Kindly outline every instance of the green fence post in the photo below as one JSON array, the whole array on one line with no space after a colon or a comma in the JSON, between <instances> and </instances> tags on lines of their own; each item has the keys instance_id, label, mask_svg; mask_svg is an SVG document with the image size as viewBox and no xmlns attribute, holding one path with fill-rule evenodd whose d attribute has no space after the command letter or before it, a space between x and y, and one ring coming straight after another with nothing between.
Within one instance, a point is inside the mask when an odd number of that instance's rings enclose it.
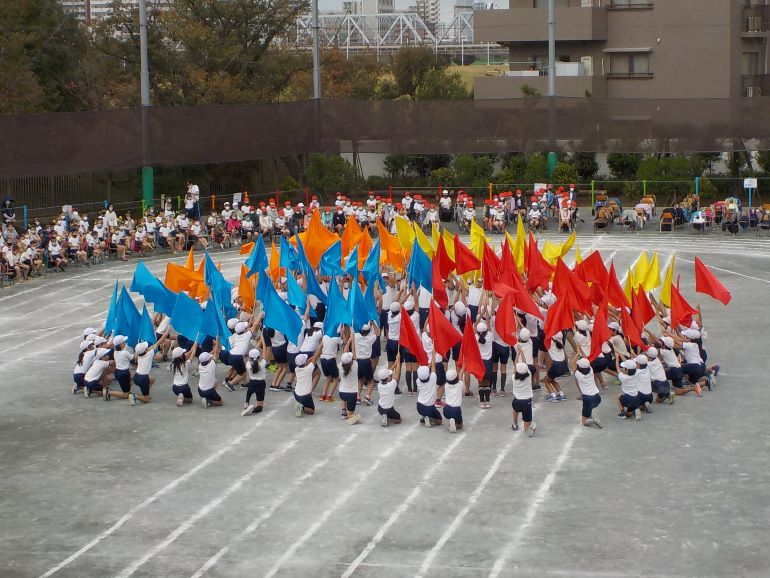
<instances>
[{"instance_id":1,"label":"green fence post","mask_svg":"<svg viewBox=\"0 0 770 578\"><path fill-rule=\"evenodd\" d=\"M643 187L643 196L647 197L647 181L646 179L642 181Z\"/></svg>"},{"instance_id":2,"label":"green fence post","mask_svg":"<svg viewBox=\"0 0 770 578\"><path fill-rule=\"evenodd\" d=\"M23 224L24 230L26 230L28 226L28 206L24 204L23 209Z\"/></svg>"},{"instance_id":3,"label":"green fence post","mask_svg":"<svg viewBox=\"0 0 770 578\"><path fill-rule=\"evenodd\" d=\"M154 189L153 168L146 166L142 168L142 180L143 202L143 216L147 206L152 206L154 193Z\"/></svg>"},{"instance_id":4,"label":"green fence post","mask_svg":"<svg viewBox=\"0 0 770 578\"><path fill-rule=\"evenodd\" d=\"M177 212L181 210L181 196L177 196Z\"/></svg>"},{"instance_id":5,"label":"green fence post","mask_svg":"<svg viewBox=\"0 0 770 578\"><path fill-rule=\"evenodd\" d=\"M591 180L591 203L592 211L594 206L595 208L595 180Z\"/></svg>"},{"instance_id":6,"label":"green fence post","mask_svg":"<svg viewBox=\"0 0 770 578\"><path fill-rule=\"evenodd\" d=\"M699 196L699 187L700 177L696 176L695 179L695 195L698 196Z\"/></svg>"}]
</instances>

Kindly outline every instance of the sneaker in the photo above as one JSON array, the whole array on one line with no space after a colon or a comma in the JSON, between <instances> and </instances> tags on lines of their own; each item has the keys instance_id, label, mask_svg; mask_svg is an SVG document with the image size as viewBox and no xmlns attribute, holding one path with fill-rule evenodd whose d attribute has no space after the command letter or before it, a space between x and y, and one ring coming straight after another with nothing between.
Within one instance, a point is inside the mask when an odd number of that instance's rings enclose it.
<instances>
[{"instance_id":1,"label":"sneaker","mask_svg":"<svg viewBox=\"0 0 770 578\"><path fill-rule=\"evenodd\" d=\"M323 394L320 398L320 401L325 402L327 401L327 397L324 395Z\"/></svg>"},{"instance_id":2,"label":"sneaker","mask_svg":"<svg viewBox=\"0 0 770 578\"><path fill-rule=\"evenodd\" d=\"M235 390L234 386L227 380L224 380L223 384L226 389L231 392L234 392Z\"/></svg>"},{"instance_id":3,"label":"sneaker","mask_svg":"<svg viewBox=\"0 0 770 578\"><path fill-rule=\"evenodd\" d=\"M91 397L91 393L89 388L88 387L84 387L83 389L83 393L85 398L89 398Z\"/></svg>"},{"instance_id":4,"label":"sneaker","mask_svg":"<svg viewBox=\"0 0 770 578\"><path fill-rule=\"evenodd\" d=\"M675 403L676 398L676 394L672 392L670 392L666 401L669 405L673 405L671 404Z\"/></svg>"},{"instance_id":5,"label":"sneaker","mask_svg":"<svg viewBox=\"0 0 770 578\"><path fill-rule=\"evenodd\" d=\"M593 420L593 426L599 429L603 429L603 427L601 423L598 419L594 418L592 418Z\"/></svg>"},{"instance_id":6,"label":"sneaker","mask_svg":"<svg viewBox=\"0 0 770 578\"><path fill-rule=\"evenodd\" d=\"M368 397L364 397L363 400L363 404L367 406L372 406L373 404L370 398Z\"/></svg>"},{"instance_id":7,"label":"sneaker","mask_svg":"<svg viewBox=\"0 0 770 578\"><path fill-rule=\"evenodd\" d=\"M717 377L720 371L720 367L719 365L715 365L713 369L713 374Z\"/></svg>"},{"instance_id":8,"label":"sneaker","mask_svg":"<svg viewBox=\"0 0 770 578\"><path fill-rule=\"evenodd\" d=\"M471 391L465 391L463 395L465 396L463 397L473 397L476 395Z\"/></svg>"},{"instance_id":9,"label":"sneaker","mask_svg":"<svg viewBox=\"0 0 770 578\"><path fill-rule=\"evenodd\" d=\"M296 417L301 418L304 416L304 406L299 402L295 402L295 413Z\"/></svg>"},{"instance_id":10,"label":"sneaker","mask_svg":"<svg viewBox=\"0 0 770 578\"><path fill-rule=\"evenodd\" d=\"M181 393L177 395L176 403L177 407L182 407L184 403L184 395Z\"/></svg>"},{"instance_id":11,"label":"sneaker","mask_svg":"<svg viewBox=\"0 0 770 578\"><path fill-rule=\"evenodd\" d=\"M554 394L553 394L550 399L551 402L553 403L557 403L561 401L561 399L558 395Z\"/></svg>"},{"instance_id":12,"label":"sneaker","mask_svg":"<svg viewBox=\"0 0 770 578\"><path fill-rule=\"evenodd\" d=\"M396 386L394 394L397 395L401 395L402 393L402 392L398 386Z\"/></svg>"},{"instance_id":13,"label":"sneaker","mask_svg":"<svg viewBox=\"0 0 770 578\"><path fill-rule=\"evenodd\" d=\"M498 394L496 389L492 389L490 393L491 395L491 397L497 397Z\"/></svg>"},{"instance_id":14,"label":"sneaker","mask_svg":"<svg viewBox=\"0 0 770 578\"><path fill-rule=\"evenodd\" d=\"M443 407L446 405L441 399L437 399L434 404L437 407Z\"/></svg>"},{"instance_id":15,"label":"sneaker","mask_svg":"<svg viewBox=\"0 0 770 578\"><path fill-rule=\"evenodd\" d=\"M362 417L358 414L353 414L347 418L347 421L349 425L353 425L360 422L361 418Z\"/></svg>"},{"instance_id":16,"label":"sneaker","mask_svg":"<svg viewBox=\"0 0 770 578\"><path fill-rule=\"evenodd\" d=\"M432 422L430 418L426 417L425 419L424 417L424 424L426 428L432 428L433 426Z\"/></svg>"},{"instance_id":17,"label":"sneaker","mask_svg":"<svg viewBox=\"0 0 770 578\"><path fill-rule=\"evenodd\" d=\"M621 412L617 415L617 419L622 420L623 420L627 419L627 415L625 412Z\"/></svg>"},{"instance_id":18,"label":"sneaker","mask_svg":"<svg viewBox=\"0 0 770 578\"><path fill-rule=\"evenodd\" d=\"M326 399L327 402L332 402L336 401L336 399L333 395L331 396L327 396Z\"/></svg>"},{"instance_id":19,"label":"sneaker","mask_svg":"<svg viewBox=\"0 0 770 578\"><path fill-rule=\"evenodd\" d=\"M340 417L342 419L347 419L348 417L347 412L346 410L342 410Z\"/></svg>"},{"instance_id":20,"label":"sneaker","mask_svg":"<svg viewBox=\"0 0 770 578\"><path fill-rule=\"evenodd\" d=\"M209 402L207 398L202 397L200 400L201 402L201 406L205 409L207 409L209 406Z\"/></svg>"},{"instance_id":21,"label":"sneaker","mask_svg":"<svg viewBox=\"0 0 770 578\"><path fill-rule=\"evenodd\" d=\"M641 410L637 408L634 412L634 420L636 421L640 421L642 416L641 414Z\"/></svg>"},{"instance_id":22,"label":"sneaker","mask_svg":"<svg viewBox=\"0 0 770 578\"><path fill-rule=\"evenodd\" d=\"M111 399L110 392L109 388L105 387L102 390L102 396L104 400L104 401L108 401Z\"/></svg>"},{"instance_id":23,"label":"sneaker","mask_svg":"<svg viewBox=\"0 0 770 578\"><path fill-rule=\"evenodd\" d=\"M129 405L132 406L136 406L136 403L137 399L135 394L131 393L129 393L128 397Z\"/></svg>"},{"instance_id":24,"label":"sneaker","mask_svg":"<svg viewBox=\"0 0 770 578\"><path fill-rule=\"evenodd\" d=\"M700 386L701 385L697 383L694 385L695 391L697 396L700 397L702 396L702 387Z\"/></svg>"},{"instance_id":25,"label":"sneaker","mask_svg":"<svg viewBox=\"0 0 770 578\"><path fill-rule=\"evenodd\" d=\"M561 393L557 396L557 401L565 401L567 400L567 396L565 394Z\"/></svg>"},{"instance_id":26,"label":"sneaker","mask_svg":"<svg viewBox=\"0 0 770 578\"><path fill-rule=\"evenodd\" d=\"M282 388L280 386L272 385L268 388L270 392L271 391L276 392L281 391Z\"/></svg>"},{"instance_id":27,"label":"sneaker","mask_svg":"<svg viewBox=\"0 0 770 578\"><path fill-rule=\"evenodd\" d=\"M504 391L506 390L502 390L499 392L499 396L503 397L507 397L508 396L508 392Z\"/></svg>"},{"instance_id":28,"label":"sneaker","mask_svg":"<svg viewBox=\"0 0 770 578\"><path fill-rule=\"evenodd\" d=\"M292 383L287 383L283 388L284 391L289 392L293 392L294 388Z\"/></svg>"},{"instance_id":29,"label":"sneaker","mask_svg":"<svg viewBox=\"0 0 770 578\"><path fill-rule=\"evenodd\" d=\"M646 410L646 412L650 414L653 413L652 406L649 402L645 402L644 406Z\"/></svg>"},{"instance_id":30,"label":"sneaker","mask_svg":"<svg viewBox=\"0 0 770 578\"><path fill-rule=\"evenodd\" d=\"M717 375L716 368L713 373L709 376L711 383L711 387L714 388L717 386Z\"/></svg>"},{"instance_id":31,"label":"sneaker","mask_svg":"<svg viewBox=\"0 0 770 578\"><path fill-rule=\"evenodd\" d=\"M534 422L532 422L530 427L529 427L527 431L528 435L530 438L534 436L535 434L536 427L536 423Z\"/></svg>"},{"instance_id":32,"label":"sneaker","mask_svg":"<svg viewBox=\"0 0 770 578\"><path fill-rule=\"evenodd\" d=\"M381 417L381 426L384 427L388 427L389 425L389 420L387 415L386 414L382 414Z\"/></svg>"},{"instance_id":33,"label":"sneaker","mask_svg":"<svg viewBox=\"0 0 770 578\"><path fill-rule=\"evenodd\" d=\"M519 431L519 426L517 422L514 422L511 426L512 431Z\"/></svg>"},{"instance_id":34,"label":"sneaker","mask_svg":"<svg viewBox=\"0 0 770 578\"><path fill-rule=\"evenodd\" d=\"M479 405L480 408L483 409L485 408L485 403L483 402L482 401Z\"/></svg>"},{"instance_id":35,"label":"sneaker","mask_svg":"<svg viewBox=\"0 0 770 578\"><path fill-rule=\"evenodd\" d=\"M456 421L454 418L450 418L449 421L449 431L452 433L456 433L457 429L456 425Z\"/></svg>"},{"instance_id":36,"label":"sneaker","mask_svg":"<svg viewBox=\"0 0 770 578\"><path fill-rule=\"evenodd\" d=\"M541 389L541 385L538 383L537 383L532 386L533 391L537 391Z\"/></svg>"},{"instance_id":37,"label":"sneaker","mask_svg":"<svg viewBox=\"0 0 770 578\"><path fill-rule=\"evenodd\" d=\"M485 405L486 410L491 408L491 403L487 402Z\"/></svg>"},{"instance_id":38,"label":"sneaker","mask_svg":"<svg viewBox=\"0 0 770 578\"><path fill-rule=\"evenodd\" d=\"M81 392L82 391L78 386L76 383L72 388L72 394L77 394Z\"/></svg>"}]
</instances>

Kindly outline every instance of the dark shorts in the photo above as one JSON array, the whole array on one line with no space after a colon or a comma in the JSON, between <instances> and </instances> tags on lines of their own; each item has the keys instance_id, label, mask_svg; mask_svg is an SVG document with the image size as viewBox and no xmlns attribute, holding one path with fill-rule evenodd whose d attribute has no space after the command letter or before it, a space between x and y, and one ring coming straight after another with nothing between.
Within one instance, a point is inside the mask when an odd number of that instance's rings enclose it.
<instances>
[{"instance_id":1,"label":"dark shorts","mask_svg":"<svg viewBox=\"0 0 770 578\"><path fill-rule=\"evenodd\" d=\"M409 352L409 350L402 346L400 346L399 349L401 355L401 359L402 363L416 363L417 361L416 356Z\"/></svg>"},{"instance_id":2,"label":"dark shorts","mask_svg":"<svg viewBox=\"0 0 770 578\"><path fill-rule=\"evenodd\" d=\"M186 398L190 399L193 397L188 383L183 385L172 385L172 391L177 397L181 393Z\"/></svg>"},{"instance_id":3,"label":"dark shorts","mask_svg":"<svg viewBox=\"0 0 770 578\"><path fill-rule=\"evenodd\" d=\"M387 408L383 408L378 405L378 413L381 415L386 415L391 420L396 420L401 421L401 415L396 411L394 407Z\"/></svg>"},{"instance_id":4,"label":"dark shorts","mask_svg":"<svg viewBox=\"0 0 770 578\"><path fill-rule=\"evenodd\" d=\"M595 374L601 373L609 367L609 361L603 356L599 356L591 363L591 367Z\"/></svg>"},{"instance_id":5,"label":"dark shorts","mask_svg":"<svg viewBox=\"0 0 770 578\"><path fill-rule=\"evenodd\" d=\"M313 402L312 394L303 395L301 396L294 393L295 400L301 404L306 408L315 409L314 400Z\"/></svg>"},{"instance_id":6,"label":"dark shorts","mask_svg":"<svg viewBox=\"0 0 770 578\"><path fill-rule=\"evenodd\" d=\"M534 364L528 364L527 366L529 370L531 375L534 376L536 373L537 368L536 367Z\"/></svg>"},{"instance_id":7,"label":"dark shorts","mask_svg":"<svg viewBox=\"0 0 770 578\"><path fill-rule=\"evenodd\" d=\"M420 330L423 330L426 322L428 318L429 310L429 308L419 308L418 312L419 316L419 326Z\"/></svg>"},{"instance_id":8,"label":"dark shorts","mask_svg":"<svg viewBox=\"0 0 770 578\"><path fill-rule=\"evenodd\" d=\"M681 367L672 367L667 369L666 370L666 377L671 383L674 388L683 388L682 379L683 373Z\"/></svg>"},{"instance_id":9,"label":"dark shorts","mask_svg":"<svg viewBox=\"0 0 770 578\"><path fill-rule=\"evenodd\" d=\"M445 420L454 419L458 425L463 423L461 407L458 407L446 405L443 408L443 413Z\"/></svg>"},{"instance_id":10,"label":"dark shorts","mask_svg":"<svg viewBox=\"0 0 770 578\"><path fill-rule=\"evenodd\" d=\"M267 328L263 328L262 330L262 334L265 344L266 347L272 347L270 332Z\"/></svg>"},{"instance_id":11,"label":"dark shorts","mask_svg":"<svg viewBox=\"0 0 770 578\"><path fill-rule=\"evenodd\" d=\"M458 343L452 347L452 359L456 361L458 361L461 347L461 343Z\"/></svg>"},{"instance_id":12,"label":"dark shorts","mask_svg":"<svg viewBox=\"0 0 770 578\"><path fill-rule=\"evenodd\" d=\"M371 381L373 378L373 370L372 363L370 359L358 359L358 379L362 379L366 381Z\"/></svg>"},{"instance_id":13,"label":"dark shorts","mask_svg":"<svg viewBox=\"0 0 770 578\"><path fill-rule=\"evenodd\" d=\"M435 371L437 379L437 386L444 386L446 383L446 372L445 367L443 362L437 362L435 366Z\"/></svg>"},{"instance_id":14,"label":"dark shorts","mask_svg":"<svg viewBox=\"0 0 770 578\"><path fill-rule=\"evenodd\" d=\"M388 362L391 364L395 362L397 355L399 351L399 342L394 339L388 339L386 343L386 353Z\"/></svg>"},{"instance_id":15,"label":"dark shorts","mask_svg":"<svg viewBox=\"0 0 770 578\"><path fill-rule=\"evenodd\" d=\"M705 364L690 363L682 365L682 371L684 375L686 375L691 383L695 384L699 379L705 375L706 369Z\"/></svg>"},{"instance_id":16,"label":"dark shorts","mask_svg":"<svg viewBox=\"0 0 770 578\"><path fill-rule=\"evenodd\" d=\"M371 357L372 359L376 359L380 357L381 355L381 339L378 337L375 341L372 346L372 350Z\"/></svg>"},{"instance_id":17,"label":"dark shorts","mask_svg":"<svg viewBox=\"0 0 770 578\"><path fill-rule=\"evenodd\" d=\"M115 378L118 382L123 393L127 393L130 392L131 384L131 378L129 370L118 370L116 369L114 374Z\"/></svg>"},{"instance_id":18,"label":"dark shorts","mask_svg":"<svg viewBox=\"0 0 770 578\"><path fill-rule=\"evenodd\" d=\"M296 369L296 357L300 354L298 353L288 353L287 351L287 357L288 367L289 373L294 373Z\"/></svg>"},{"instance_id":19,"label":"dark shorts","mask_svg":"<svg viewBox=\"0 0 770 578\"><path fill-rule=\"evenodd\" d=\"M237 355L229 354L229 365L240 375L246 372L246 368L243 355Z\"/></svg>"},{"instance_id":20,"label":"dark shorts","mask_svg":"<svg viewBox=\"0 0 770 578\"><path fill-rule=\"evenodd\" d=\"M661 395L666 395L670 393L670 387L668 381L652 381L652 389L656 394Z\"/></svg>"},{"instance_id":21,"label":"dark shorts","mask_svg":"<svg viewBox=\"0 0 770 578\"><path fill-rule=\"evenodd\" d=\"M257 402L262 402L265 398L266 382L263 380L250 380L247 387L247 401L250 399L252 394L256 395Z\"/></svg>"},{"instance_id":22,"label":"dark shorts","mask_svg":"<svg viewBox=\"0 0 770 578\"><path fill-rule=\"evenodd\" d=\"M592 410L600 405L602 400L601 395L597 394L592 395L582 395L582 411L581 415L585 418L591 418Z\"/></svg>"},{"instance_id":23,"label":"dark shorts","mask_svg":"<svg viewBox=\"0 0 770 578\"><path fill-rule=\"evenodd\" d=\"M320 363L323 374L328 378L335 379L339 377L339 369L335 358L327 359L321 358Z\"/></svg>"},{"instance_id":24,"label":"dark shorts","mask_svg":"<svg viewBox=\"0 0 770 578\"><path fill-rule=\"evenodd\" d=\"M230 365L230 356L229 352L224 349L221 349L219 353L219 359L222 363L226 365Z\"/></svg>"},{"instance_id":25,"label":"dark shorts","mask_svg":"<svg viewBox=\"0 0 770 578\"><path fill-rule=\"evenodd\" d=\"M348 412L355 412L356 405L357 399L357 393L353 392L339 392L340 399L346 403L346 408Z\"/></svg>"},{"instance_id":26,"label":"dark shorts","mask_svg":"<svg viewBox=\"0 0 770 578\"><path fill-rule=\"evenodd\" d=\"M221 401L221 398L214 388L206 390L202 390L198 387L198 393L201 398L207 399L211 401Z\"/></svg>"},{"instance_id":27,"label":"dark shorts","mask_svg":"<svg viewBox=\"0 0 770 578\"><path fill-rule=\"evenodd\" d=\"M520 399L512 398L512 409L517 412L522 414L523 421L528 423L532 421L532 398L526 399Z\"/></svg>"},{"instance_id":28,"label":"dark shorts","mask_svg":"<svg viewBox=\"0 0 770 578\"><path fill-rule=\"evenodd\" d=\"M75 373L77 374L73 374L73 380L75 384L80 389L84 388L84 378L85 374L83 373Z\"/></svg>"},{"instance_id":29,"label":"dark shorts","mask_svg":"<svg viewBox=\"0 0 770 578\"><path fill-rule=\"evenodd\" d=\"M419 415L423 417L427 417L432 418L436 420L441 420L441 415L434 405L427 406L417 402L416 407Z\"/></svg>"},{"instance_id":30,"label":"dark shorts","mask_svg":"<svg viewBox=\"0 0 770 578\"><path fill-rule=\"evenodd\" d=\"M285 342L283 345L277 346L273 346L272 350L274 359L278 364L286 364L288 360L287 349L287 345Z\"/></svg>"},{"instance_id":31,"label":"dark shorts","mask_svg":"<svg viewBox=\"0 0 770 578\"><path fill-rule=\"evenodd\" d=\"M648 403L652 403L654 398L652 393L648 394L645 394L640 392L638 395L640 402L640 404Z\"/></svg>"},{"instance_id":32,"label":"dark shorts","mask_svg":"<svg viewBox=\"0 0 770 578\"><path fill-rule=\"evenodd\" d=\"M568 373L568 369L567 365L565 361L553 361L547 373L548 377L552 379L556 379Z\"/></svg>"},{"instance_id":33,"label":"dark shorts","mask_svg":"<svg viewBox=\"0 0 770 578\"><path fill-rule=\"evenodd\" d=\"M90 391L91 390L100 390L103 388L102 387L99 380L96 380L92 381L84 381L84 387L86 388Z\"/></svg>"},{"instance_id":34,"label":"dark shorts","mask_svg":"<svg viewBox=\"0 0 770 578\"><path fill-rule=\"evenodd\" d=\"M497 343L493 343L492 357L493 363L498 364L507 364L509 360L510 354L510 347L508 346L501 345Z\"/></svg>"},{"instance_id":35,"label":"dark shorts","mask_svg":"<svg viewBox=\"0 0 770 578\"><path fill-rule=\"evenodd\" d=\"M641 404L640 399L638 395L633 396L626 394L621 394L619 399L622 406L628 410L633 411L639 408Z\"/></svg>"},{"instance_id":36,"label":"dark shorts","mask_svg":"<svg viewBox=\"0 0 770 578\"><path fill-rule=\"evenodd\" d=\"M150 379L149 375L135 373L133 380L135 385L139 388L142 395L145 396L149 395L150 391Z\"/></svg>"}]
</instances>

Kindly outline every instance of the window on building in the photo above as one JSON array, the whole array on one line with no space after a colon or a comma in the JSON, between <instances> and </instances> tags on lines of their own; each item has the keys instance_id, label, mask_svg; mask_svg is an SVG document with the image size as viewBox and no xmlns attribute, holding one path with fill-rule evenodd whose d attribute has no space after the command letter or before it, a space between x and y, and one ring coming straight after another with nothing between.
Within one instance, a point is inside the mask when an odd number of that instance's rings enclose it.
<instances>
[{"instance_id":1,"label":"window on building","mask_svg":"<svg viewBox=\"0 0 770 578\"><path fill-rule=\"evenodd\" d=\"M608 78L652 78L651 60L649 52L624 52L622 53L610 53L610 68Z\"/></svg>"},{"instance_id":2,"label":"window on building","mask_svg":"<svg viewBox=\"0 0 770 578\"><path fill-rule=\"evenodd\" d=\"M653 0L609 0L609 8L618 10L629 9L648 9L653 8L654 4Z\"/></svg>"},{"instance_id":3,"label":"window on building","mask_svg":"<svg viewBox=\"0 0 770 578\"><path fill-rule=\"evenodd\" d=\"M745 76L754 75L758 74L759 66L759 52L742 52L741 70L741 74Z\"/></svg>"}]
</instances>

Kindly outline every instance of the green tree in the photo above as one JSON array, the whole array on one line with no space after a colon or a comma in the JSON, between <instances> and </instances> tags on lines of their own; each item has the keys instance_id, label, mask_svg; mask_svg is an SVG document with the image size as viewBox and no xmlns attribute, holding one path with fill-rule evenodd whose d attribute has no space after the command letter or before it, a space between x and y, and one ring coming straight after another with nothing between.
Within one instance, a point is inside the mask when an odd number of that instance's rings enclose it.
<instances>
[{"instance_id":1,"label":"green tree","mask_svg":"<svg viewBox=\"0 0 770 578\"><path fill-rule=\"evenodd\" d=\"M677 156L666 156L662 157L650 156L641 161L637 170L636 179L641 181L648 180L648 192L659 194L675 195L680 196L688 193L694 178L690 161L686 156L679 155Z\"/></svg>"},{"instance_id":2,"label":"green tree","mask_svg":"<svg viewBox=\"0 0 770 578\"><path fill-rule=\"evenodd\" d=\"M570 161L575 168L580 178L583 182L587 182L593 180L597 175L599 168L595 153L587 152L580 152L572 155Z\"/></svg>"},{"instance_id":3,"label":"green tree","mask_svg":"<svg viewBox=\"0 0 770 578\"><path fill-rule=\"evenodd\" d=\"M414 97L417 100L462 100L470 98L471 94L467 89L459 74L455 72L449 73L443 69L432 69L427 72L415 90Z\"/></svg>"},{"instance_id":4,"label":"green tree","mask_svg":"<svg viewBox=\"0 0 770 578\"><path fill-rule=\"evenodd\" d=\"M546 156L541 153L535 153L528 157L524 174L524 182L528 184L540 183L544 183L548 181L548 166Z\"/></svg>"},{"instance_id":5,"label":"green tree","mask_svg":"<svg viewBox=\"0 0 770 578\"><path fill-rule=\"evenodd\" d=\"M426 46L402 48L395 53L391 63L391 71L400 95L408 95L414 97L417 89L430 71L445 68L447 63L437 59L433 52Z\"/></svg>"},{"instance_id":6,"label":"green tree","mask_svg":"<svg viewBox=\"0 0 770 578\"><path fill-rule=\"evenodd\" d=\"M562 185L577 184L580 179L577 169L572 163L560 162L555 167L552 175L550 181L555 184Z\"/></svg>"},{"instance_id":7,"label":"green tree","mask_svg":"<svg viewBox=\"0 0 770 578\"><path fill-rule=\"evenodd\" d=\"M499 173L494 178L496 182L504 184L519 184L524 182L527 160L526 156L522 153L512 153L508 159L505 165Z\"/></svg>"},{"instance_id":8,"label":"green tree","mask_svg":"<svg viewBox=\"0 0 770 578\"><path fill-rule=\"evenodd\" d=\"M433 155L409 155L406 165L407 174L422 178L426 178L430 176L433 170L451 165L451 156L443 154L435 154Z\"/></svg>"},{"instance_id":9,"label":"green tree","mask_svg":"<svg viewBox=\"0 0 770 578\"><path fill-rule=\"evenodd\" d=\"M408 155L394 154L390 154L385 157L383 164L386 172L391 179L399 179L405 175L407 168L409 159Z\"/></svg>"},{"instance_id":10,"label":"green tree","mask_svg":"<svg viewBox=\"0 0 770 578\"><path fill-rule=\"evenodd\" d=\"M493 172L493 163L492 158L486 155L482 155L476 156L468 154L461 154L456 157L453 162L453 167L458 186L471 187L486 187L491 180Z\"/></svg>"},{"instance_id":11,"label":"green tree","mask_svg":"<svg viewBox=\"0 0 770 578\"><path fill-rule=\"evenodd\" d=\"M610 153L607 158L608 165L613 175L618 179L631 180L636 176L640 163L642 159L641 155L634 153Z\"/></svg>"},{"instance_id":12,"label":"green tree","mask_svg":"<svg viewBox=\"0 0 770 578\"><path fill-rule=\"evenodd\" d=\"M355 168L349 162L338 155L329 155L315 154L310 156L309 162L304 174L304 182L313 189L322 193L352 192L359 183L359 179Z\"/></svg>"},{"instance_id":13,"label":"green tree","mask_svg":"<svg viewBox=\"0 0 770 578\"><path fill-rule=\"evenodd\" d=\"M766 173L770 173L770 151L759 151L757 157L757 161L761 169Z\"/></svg>"},{"instance_id":14,"label":"green tree","mask_svg":"<svg viewBox=\"0 0 770 578\"><path fill-rule=\"evenodd\" d=\"M431 171L431 182L437 185L439 184L445 187L455 186L458 181L452 167L441 167Z\"/></svg>"}]
</instances>

